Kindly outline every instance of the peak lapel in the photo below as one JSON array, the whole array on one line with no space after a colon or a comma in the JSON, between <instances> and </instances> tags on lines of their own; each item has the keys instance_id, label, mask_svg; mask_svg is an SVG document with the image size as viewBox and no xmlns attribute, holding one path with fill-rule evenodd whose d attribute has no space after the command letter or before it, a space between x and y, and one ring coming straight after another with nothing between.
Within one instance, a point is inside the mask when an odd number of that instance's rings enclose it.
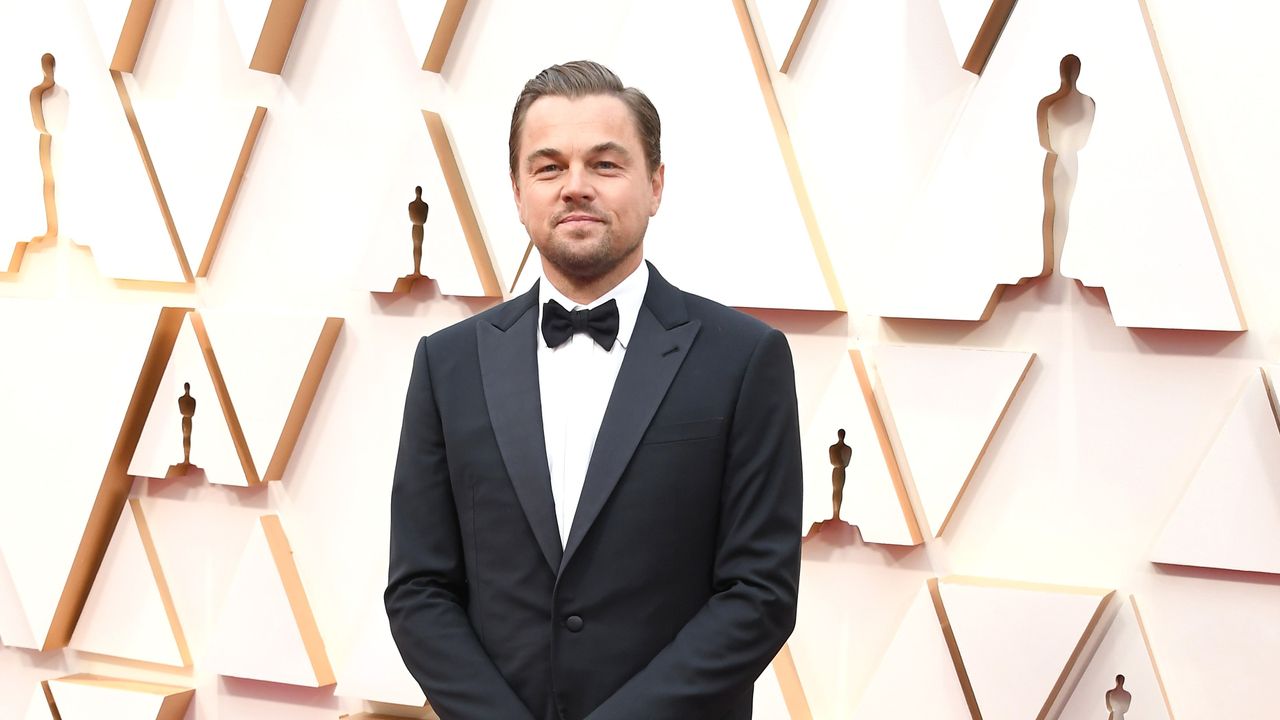
<instances>
[{"instance_id":1,"label":"peak lapel","mask_svg":"<svg viewBox=\"0 0 1280 720\"><path fill-rule=\"evenodd\" d=\"M489 416L509 477L538 544L553 573L559 569L562 554L544 440L536 353L537 285L492 320L477 323L477 344L484 394Z\"/></svg>"},{"instance_id":2,"label":"peak lapel","mask_svg":"<svg viewBox=\"0 0 1280 720\"><path fill-rule=\"evenodd\" d=\"M598 516L625 470L639 442L671 384L700 328L700 322L681 319L673 326L665 327L650 307L664 311L672 301L678 302L678 292L653 271L651 281L612 393L599 431L560 566L564 568Z\"/></svg>"}]
</instances>

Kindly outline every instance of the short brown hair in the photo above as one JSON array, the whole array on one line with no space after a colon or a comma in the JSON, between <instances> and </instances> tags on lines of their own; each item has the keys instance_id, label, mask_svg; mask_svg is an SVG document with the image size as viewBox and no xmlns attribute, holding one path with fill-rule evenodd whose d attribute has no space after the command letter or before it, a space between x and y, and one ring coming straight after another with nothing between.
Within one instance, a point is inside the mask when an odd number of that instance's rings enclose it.
<instances>
[{"instance_id":1,"label":"short brown hair","mask_svg":"<svg viewBox=\"0 0 1280 720\"><path fill-rule=\"evenodd\" d=\"M514 107L509 136L509 161L512 178L517 174L519 137L529 108L537 99L546 96L558 96L572 98L594 95L610 95L623 101L630 109L642 142L649 173L654 174L661 162L660 138L661 126L657 110L647 96L637 89L624 86L616 74L602 64L587 60L578 60L552 66L543 70L525 84Z\"/></svg>"}]
</instances>

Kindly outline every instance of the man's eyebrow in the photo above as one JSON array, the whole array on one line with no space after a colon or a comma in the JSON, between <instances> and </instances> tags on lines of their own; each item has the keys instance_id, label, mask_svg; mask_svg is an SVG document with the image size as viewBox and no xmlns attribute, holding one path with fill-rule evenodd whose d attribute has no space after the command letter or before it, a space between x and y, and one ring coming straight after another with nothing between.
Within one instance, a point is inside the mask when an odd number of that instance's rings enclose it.
<instances>
[{"instance_id":1,"label":"man's eyebrow","mask_svg":"<svg viewBox=\"0 0 1280 720\"><path fill-rule=\"evenodd\" d=\"M607 141L591 147L591 154L601 154L611 152L616 153L624 157L630 157L630 154L624 146L612 141Z\"/></svg>"},{"instance_id":2,"label":"man's eyebrow","mask_svg":"<svg viewBox=\"0 0 1280 720\"><path fill-rule=\"evenodd\" d=\"M526 164L530 164L540 158L554 158L558 157L562 154L561 151L555 148L545 147L534 151L527 156L525 160Z\"/></svg>"}]
</instances>

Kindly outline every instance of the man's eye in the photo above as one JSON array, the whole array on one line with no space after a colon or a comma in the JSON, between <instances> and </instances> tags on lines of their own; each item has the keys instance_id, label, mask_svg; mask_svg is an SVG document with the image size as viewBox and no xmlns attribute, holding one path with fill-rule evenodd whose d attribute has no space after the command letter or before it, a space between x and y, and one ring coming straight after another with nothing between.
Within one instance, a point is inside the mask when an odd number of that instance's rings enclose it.
<instances>
[{"instance_id":1,"label":"man's eye","mask_svg":"<svg viewBox=\"0 0 1280 720\"><path fill-rule=\"evenodd\" d=\"M559 169L559 166L554 164L548 164L537 167L535 170L535 173L540 173L553 172Z\"/></svg>"},{"instance_id":2,"label":"man's eye","mask_svg":"<svg viewBox=\"0 0 1280 720\"><path fill-rule=\"evenodd\" d=\"M618 165L610 161L600 161L596 164L598 168L607 170L618 169L619 167Z\"/></svg>"}]
</instances>

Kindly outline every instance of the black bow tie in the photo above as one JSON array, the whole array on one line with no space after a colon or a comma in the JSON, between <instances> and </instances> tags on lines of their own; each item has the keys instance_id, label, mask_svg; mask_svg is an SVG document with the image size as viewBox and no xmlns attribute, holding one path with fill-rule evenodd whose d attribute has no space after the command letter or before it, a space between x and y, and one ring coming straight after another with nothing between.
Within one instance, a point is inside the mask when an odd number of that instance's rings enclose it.
<instances>
[{"instance_id":1,"label":"black bow tie","mask_svg":"<svg viewBox=\"0 0 1280 720\"><path fill-rule=\"evenodd\" d=\"M569 311L554 300L548 300L544 306L541 327L547 346L554 349L569 340L575 333L585 332L599 345L607 351L611 350L616 340L619 326L619 315L616 300L611 300L595 308Z\"/></svg>"}]
</instances>

